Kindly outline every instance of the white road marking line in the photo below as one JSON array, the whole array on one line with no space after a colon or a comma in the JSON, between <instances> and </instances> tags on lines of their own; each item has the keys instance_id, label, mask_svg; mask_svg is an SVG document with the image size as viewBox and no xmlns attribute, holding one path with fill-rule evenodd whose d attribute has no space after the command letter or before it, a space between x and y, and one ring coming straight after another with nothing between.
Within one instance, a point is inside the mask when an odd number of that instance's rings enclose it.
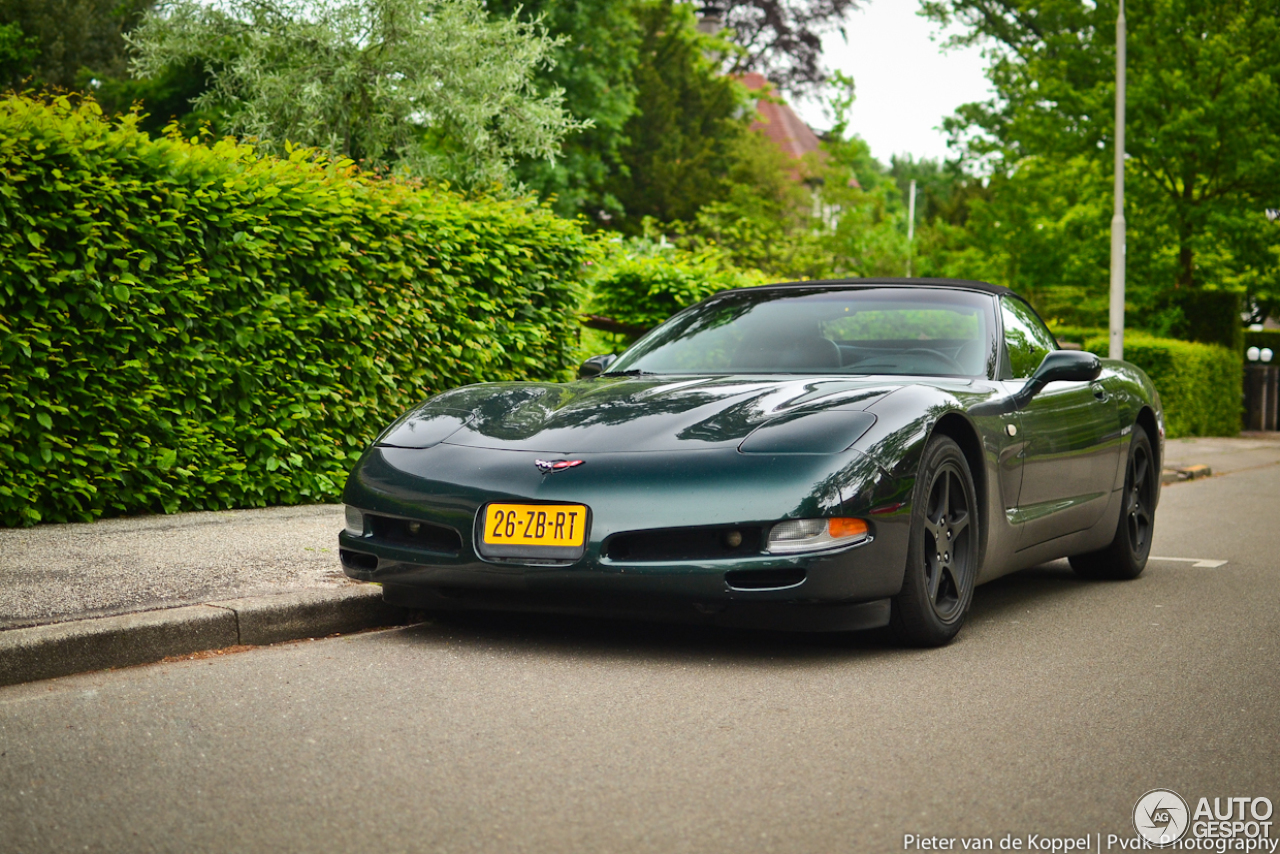
<instances>
[{"instance_id":1,"label":"white road marking line","mask_svg":"<svg viewBox=\"0 0 1280 854\"><path fill-rule=\"evenodd\" d=\"M1192 563L1194 568L1217 568L1225 565L1229 562L1225 560L1191 558L1169 557L1164 557L1150 556L1147 560L1158 561L1167 561Z\"/></svg>"}]
</instances>

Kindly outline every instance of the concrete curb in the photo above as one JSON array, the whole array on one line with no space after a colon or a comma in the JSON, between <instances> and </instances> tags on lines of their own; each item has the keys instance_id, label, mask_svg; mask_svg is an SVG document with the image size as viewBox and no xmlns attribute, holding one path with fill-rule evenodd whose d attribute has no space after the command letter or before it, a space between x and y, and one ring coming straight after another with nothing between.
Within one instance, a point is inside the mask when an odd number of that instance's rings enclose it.
<instances>
[{"instance_id":1,"label":"concrete curb","mask_svg":"<svg viewBox=\"0 0 1280 854\"><path fill-rule=\"evenodd\" d=\"M383 602L381 586L368 584L336 590L311 590L294 594L256 597L210 602L209 606L227 609L236 615L240 644L262 645L309 637L317 637L403 623L408 613L405 609Z\"/></svg>"},{"instance_id":2,"label":"concrete curb","mask_svg":"<svg viewBox=\"0 0 1280 854\"><path fill-rule=\"evenodd\" d=\"M241 645L257 645L404 624L410 611L383 603L380 587L373 585L325 590L308 590L295 593L230 600L125 615L0 631L0 686L29 682L96 670L156 662L164 658Z\"/></svg>"},{"instance_id":3,"label":"concrete curb","mask_svg":"<svg viewBox=\"0 0 1280 854\"><path fill-rule=\"evenodd\" d=\"M1162 483L1166 484L1198 479L1211 476L1213 470L1207 465L1200 464L1198 465L1186 466L1170 469L1164 469L1162 473Z\"/></svg>"}]
</instances>

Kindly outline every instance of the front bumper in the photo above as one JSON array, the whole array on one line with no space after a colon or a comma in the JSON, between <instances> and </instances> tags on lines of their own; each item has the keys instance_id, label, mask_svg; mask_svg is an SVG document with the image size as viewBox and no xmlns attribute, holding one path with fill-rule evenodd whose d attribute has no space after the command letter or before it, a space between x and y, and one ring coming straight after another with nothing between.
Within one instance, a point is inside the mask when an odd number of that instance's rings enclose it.
<instances>
[{"instance_id":1,"label":"front bumper","mask_svg":"<svg viewBox=\"0 0 1280 854\"><path fill-rule=\"evenodd\" d=\"M344 501L368 513L444 526L457 532L460 547L450 552L427 550L370 536L339 535L344 571L354 579L383 583L387 601L419 607L488 609L655 617L727 624L815 630L843 630L883 625L888 619L887 599L901 590L911 509L899 499L911 487L890 479L866 457L851 451L835 462L828 456L750 457L731 451L585 455L586 464L570 472L542 475L531 463L536 454L442 445L422 450L372 448L349 479ZM871 539L829 552L782 556L759 554L694 560L626 561L609 558L605 547L610 535L637 530L760 523L816 515L858 515L871 520ZM559 563L482 558L475 549L475 520L485 503L492 501L574 501L591 507L592 521L585 553L579 560ZM741 578L785 578L786 584L742 589Z\"/></svg>"}]
</instances>

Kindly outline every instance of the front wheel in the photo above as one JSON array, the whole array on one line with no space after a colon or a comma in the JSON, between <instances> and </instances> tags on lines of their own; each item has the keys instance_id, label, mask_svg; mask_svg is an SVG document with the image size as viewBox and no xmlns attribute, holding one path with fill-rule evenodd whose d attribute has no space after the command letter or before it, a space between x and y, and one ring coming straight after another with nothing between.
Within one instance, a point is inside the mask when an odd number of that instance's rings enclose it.
<instances>
[{"instance_id":1,"label":"front wheel","mask_svg":"<svg viewBox=\"0 0 1280 854\"><path fill-rule=\"evenodd\" d=\"M976 493L968 463L956 442L948 437L936 436L926 447L913 497L912 521L907 564L902 591L892 601L891 627L898 640L907 645L925 647L945 645L960 631L971 604L979 557L979 523Z\"/></svg>"},{"instance_id":2,"label":"front wheel","mask_svg":"<svg viewBox=\"0 0 1280 854\"><path fill-rule=\"evenodd\" d=\"M1143 572L1149 556L1154 528L1155 497L1159 474L1156 470L1150 442L1143 427L1134 424L1127 461L1121 515L1111 544L1099 551L1070 557L1070 563L1074 571L1083 578L1102 580L1127 580L1136 578Z\"/></svg>"}]
</instances>

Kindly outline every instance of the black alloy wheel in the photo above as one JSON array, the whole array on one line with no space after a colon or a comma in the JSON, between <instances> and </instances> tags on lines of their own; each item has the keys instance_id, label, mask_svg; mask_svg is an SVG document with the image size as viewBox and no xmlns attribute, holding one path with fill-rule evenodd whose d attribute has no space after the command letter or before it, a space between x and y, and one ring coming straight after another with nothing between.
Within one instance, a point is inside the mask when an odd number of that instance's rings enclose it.
<instances>
[{"instance_id":1,"label":"black alloy wheel","mask_svg":"<svg viewBox=\"0 0 1280 854\"><path fill-rule=\"evenodd\" d=\"M1158 483L1154 455L1145 431L1140 425L1134 425L1127 461L1121 513L1114 537L1110 545L1099 551L1071 557L1069 562L1076 573L1085 578L1103 580L1126 580L1138 577L1145 568L1150 552L1154 528L1154 516Z\"/></svg>"},{"instance_id":2,"label":"black alloy wheel","mask_svg":"<svg viewBox=\"0 0 1280 854\"><path fill-rule=\"evenodd\" d=\"M978 570L978 509L972 476L962 451L952 438L941 436L931 440L925 451L913 509L912 531L903 589L893 601L891 625L899 641L914 646L938 646L949 642L961 628L968 611Z\"/></svg>"},{"instance_id":3,"label":"black alloy wheel","mask_svg":"<svg viewBox=\"0 0 1280 854\"><path fill-rule=\"evenodd\" d=\"M1125 484L1125 511L1126 529L1131 553L1146 556L1149 552L1154 524L1154 485L1152 457L1150 447L1145 444L1135 444L1128 460Z\"/></svg>"},{"instance_id":4,"label":"black alloy wheel","mask_svg":"<svg viewBox=\"0 0 1280 854\"><path fill-rule=\"evenodd\" d=\"M930 601L936 615L944 622L954 619L960 606L966 579L970 572L966 551L969 532L970 514L960 472L954 464L949 462L937 472L931 486L925 517L924 569Z\"/></svg>"}]
</instances>

